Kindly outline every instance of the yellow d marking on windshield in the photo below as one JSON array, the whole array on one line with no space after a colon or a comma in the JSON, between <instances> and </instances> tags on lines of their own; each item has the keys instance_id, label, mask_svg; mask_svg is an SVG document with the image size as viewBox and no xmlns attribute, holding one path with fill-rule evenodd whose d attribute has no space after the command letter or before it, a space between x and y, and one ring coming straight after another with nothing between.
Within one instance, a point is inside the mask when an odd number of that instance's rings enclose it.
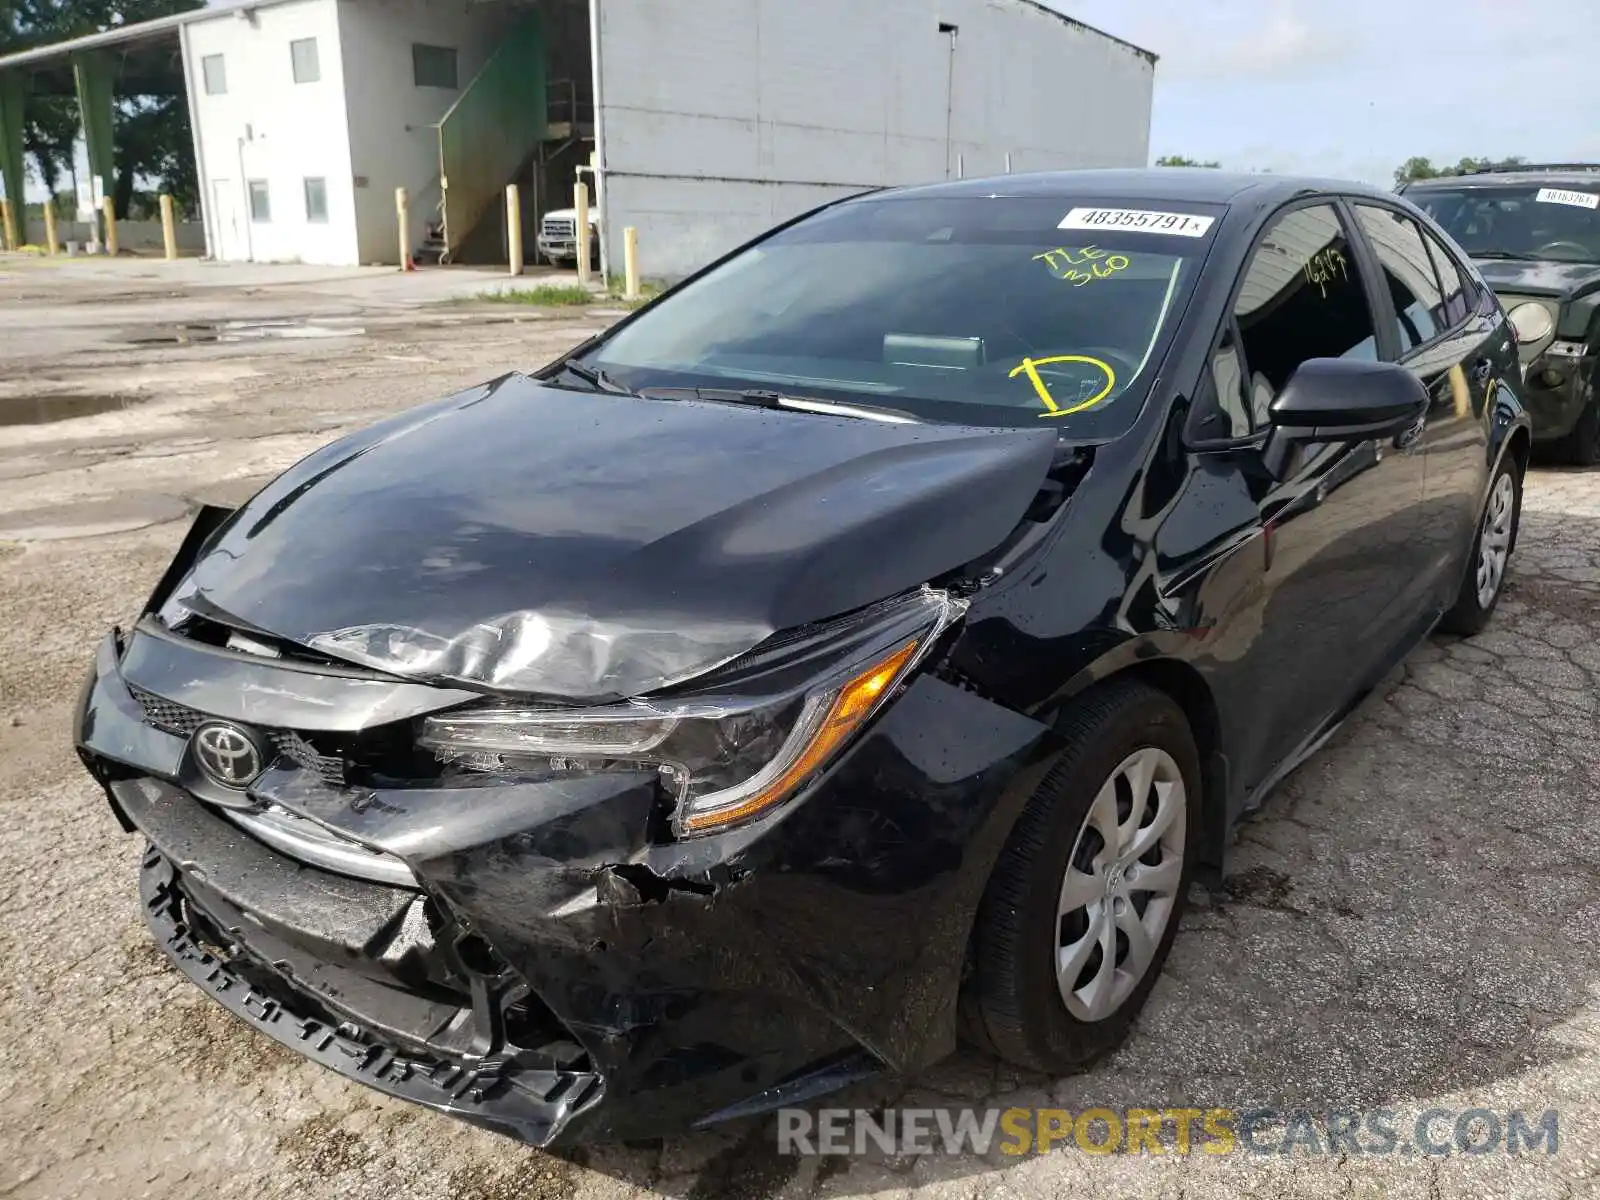
<instances>
[{"instance_id":1,"label":"yellow d marking on windshield","mask_svg":"<svg viewBox=\"0 0 1600 1200\"><path fill-rule=\"evenodd\" d=\"M1085 411L1097 405L1107 397L1116 386L1116 376L1112 366L1094 357L1076 355L1067 355L1039 359L1025 358L1021 364L1010 373L1010 379L1026 373L1041 401L1048 411L1039 415L1040 420L1066 416ZM1107 380L1105 386L1092 396L1068 407L1063 407L1056 402L1038 371L1038 367L1071 362L1088 364L1103 371Z\"/></svg>"}]
</instances>

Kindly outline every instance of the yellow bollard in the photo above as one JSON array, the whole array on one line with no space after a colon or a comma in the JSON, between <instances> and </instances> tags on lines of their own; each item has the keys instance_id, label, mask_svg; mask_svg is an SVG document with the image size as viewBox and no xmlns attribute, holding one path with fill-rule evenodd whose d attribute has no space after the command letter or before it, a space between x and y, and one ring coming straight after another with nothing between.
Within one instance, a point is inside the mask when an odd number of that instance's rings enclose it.
<instances>
[{"instance_id":1,"label":"yellow bollard","mask_svg":"<svg viewBox=\"0 0 1600 1200\"><path fill-rule=\"evenodd\" d=\"M577 259L578 281L581 286L588 286L591 278L589 216L589 200L587 187L580 179L575 186L575 231Z\"/></svg>"},{"instance_id":2,"label":"yellow bollard","mask_svg":"<svg viewBox=\"0 0 1600 1200\"><path fill-rule=\"evenodd\" d=\"M43 203L43 215L47 255L53 256L57 255L59 246L53 198L47 197Z\"/></svg>"},{"instance_id":3,"label":"yellow bollard","mask_svg":"<svg viewBox=\"0 0 1600 1200\"><path fill-rule=\"evenodd\" d=\"M105 196L102 200L102 208L105 226L105 239L106 253L114 258L119 252L118 236L114 200L111 196Z\"/></svg>"},{"instance_id":4,"label":"yellow bollard","mask_svg":"<svg viewBox=\"0 0 1600 1200\"><path fill-rule=\"evenodd\" d=\"M8 251L14 251L21 245L16 222L16 216L9 198L0 198L0 236L3 236L4 248Z\"/></svg>"},{"instance_id":5,"label":"yellow bollard","mask_svg":"<svg viewBox=\"0 0 1600 1200\"><path fill-rule=\"evenodd\" d=\"M634 301L640 299L640 283L637 252L638 248L637 228L628 226L624 231L625 277L625 300Z\"/></svg>"},{"instance_id":6,"label":"yellow bollard","mask_svg":"<svg viewBox=\"0 0 1600 1200\"><path fill-rule=\"evenodd\" d=\"M401 187L396 189L396 208L398 228L399 259L401 271L411 270L411 253L409 237L409 200L407 188Z\"/></svg>"},{"instance_id":7,"label":"yellow bollard","mask_svg":"<svg viewBox=\"0 0 1600 1200\"><path fill-rule=\"evenodd\" d=\"M506 201L509 272L513 277L523 275L524 259L523 234L519 186L514 183L506 187Z\"/></svg>"},{"instance_id":8,"label":"yellow bollard","mask_svg":"<svg viewBox=\"0 0 1600 1200\"><path fill-rule=\"evenodd\" d=\"M167 261L176 260L178 256L176 237L174 203L171 195L163 194L159 198L159 204L165 254Z\"/></svg>"}]
</instances>

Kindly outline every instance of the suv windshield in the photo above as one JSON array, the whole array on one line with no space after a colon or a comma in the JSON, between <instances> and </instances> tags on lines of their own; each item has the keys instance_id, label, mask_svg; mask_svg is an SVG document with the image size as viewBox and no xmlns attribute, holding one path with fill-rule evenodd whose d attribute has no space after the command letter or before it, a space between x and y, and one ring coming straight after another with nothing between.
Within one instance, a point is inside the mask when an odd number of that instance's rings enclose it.
<instances>
[{"instance_id":1,"label":"suv windshield","mask_svg":"<svg viewBox=\"0 0 1600 1200\"><path fill-rule=\"evenodd\" d=\"M645 312L584 357L583 363L635 392L654 388L761 389L791 397L893 411L920 420L1031 426L1047 420L1074 438L1113 438L1132 426L1211 242L1220 206L1122 201L1088 204L1059 198L884 197L841 204L768 238Z\"/></svg>"},{"instance_id":2,"label":"suv windshield","mask_svg":"<svg viewBox=\"0 0 1600 1200\"><path fill-rule=\"evenodd\" d=\"M1593 184L1476 186L1453 189L1420 189L1407 196L1414 201L1447 231L1469 255L1477 257L1506 256L1572 262L1600 262L1600 179Z\"/></svg>"}]
</instances>

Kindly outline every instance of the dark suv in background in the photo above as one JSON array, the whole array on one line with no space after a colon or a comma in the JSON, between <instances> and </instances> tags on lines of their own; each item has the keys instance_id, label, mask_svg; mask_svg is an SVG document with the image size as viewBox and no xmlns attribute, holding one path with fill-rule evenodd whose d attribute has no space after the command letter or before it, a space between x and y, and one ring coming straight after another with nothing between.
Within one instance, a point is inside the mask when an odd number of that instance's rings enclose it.
<instances>
[{"instance_id":1,"label":"dark suv in background","mask_svg":"<svg viewBox=\"0 0 1600 1200\"><path fill-rule=\"evenodd\" d=\"M1526 385L1522 395L1534 421L1535 440L1555 447L1564 459L1585 467L1600 464L1600 394L1596 387L1596 370L1600 360L1600 164L1533 165L1416 182L1402 189L1406 198L1421 207L1452 235L1501 299L1518 334Z\"/></svg>"}]
</instances>

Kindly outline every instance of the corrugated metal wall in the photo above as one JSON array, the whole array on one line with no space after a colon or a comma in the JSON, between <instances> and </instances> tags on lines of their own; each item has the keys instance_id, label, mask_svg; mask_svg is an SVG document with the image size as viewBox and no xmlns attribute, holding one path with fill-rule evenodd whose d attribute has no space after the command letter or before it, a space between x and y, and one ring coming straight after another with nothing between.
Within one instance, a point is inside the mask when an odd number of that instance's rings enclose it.
<instances>
[{"instance_id":1,"label":"corrugated metal wall","mask_svg":"<svg viewBox=\"0 0 1600 1200\"><path fill-rule=\"evenodd\" d=\"M872 186L943 180L963 161L967 177L1003 172L1008 151L1017 171L1093 166L1143 166L1147 160L1154 67L1149 55L1019 0L717 0L669 6L654 0L602 0L599 39L609 247L614 268L621 260L621 228L632 224L640 230L641 258L646 276L680 276L774 223L838 195Z\"/></svg>"}]
</instances>

